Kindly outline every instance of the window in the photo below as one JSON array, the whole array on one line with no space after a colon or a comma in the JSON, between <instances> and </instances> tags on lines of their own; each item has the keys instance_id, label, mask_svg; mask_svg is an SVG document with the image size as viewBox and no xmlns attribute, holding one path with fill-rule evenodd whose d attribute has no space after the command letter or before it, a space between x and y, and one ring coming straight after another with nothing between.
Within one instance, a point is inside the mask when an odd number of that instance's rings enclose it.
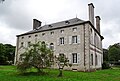
<instances>
[{"instance_id":1,"label":"window","mask_svg":"<svg viewBox=\"0 0 120 81\"><path fill-rule=\"evenodd\" d=\"M60 40L60 44L64 44L64 37L61 37Z\"/></svg>"},{"instance_id":2,"label":"window","mask_svg":"<svg viewBox=\"0 0 120 81\"><path fill-rule=\"evenodd\" d=\"M38 35L35 35L36 38Z\"/></svg>"},{"instance_id":3,"label":"window","mask_svg":"<svg viewBox=\"0 0 120 81\"><path fill-rule=\"evenodd\" d=\"M93 44L93 37L92 32L92 28L90 28L90 43Z\"/></svg>"},{"instance_id":4,"label":"window","mask_svg":"<svg viewBox=\"0 0 120 81\"><path fill-rule=\"evenodd\" d=\"M52 35L55 33L52 31L51 34Z\"/></svg>"},{"instance_id":5,"label":"window","mask_svg":"<svg viewBox=\"0 0 120 81\"><path fill-rule=\"evenodd\" d=\"M93 54L91 54L91 65L93 65Z\"/></svg>"},{"instance_id":6,"label":"window","mask_svg":"<svg viewBox=\"0 0 120 81\"><path fill-rule=\"evenodd\" d=\"M66 25L67 24L71 23L69 21L65 21Z\"/></svg>"},{"instance_id":7,"label":"window","mask_svg":"<svg viewBox=\"0 0 120 81\"><path fill-rule=\"evenodd\" d=\"M29 40L28 44L28 48L29 47L31 42Z\"/></svg>"},{"instance_id":8,"label":"window","mask_svg":"<svg viewBox=\"0 0 120 81\"><path fill-rule=\"evenodd\" d=\"M54 44L52 43L50 43L50 49L53 50L54 50Z\"/></svg>"},{"instance_id":9,"label":"window","mask_svg":"<svg viewBox=\"0 0 120 81\"><path fill-rule=\"evenodd\" d=\"M54 27L52 25L48 25L48 27Z\"/></svg>"},{"instance_id":10,"label":"window","mask_svg":"<svg viewBox=\"0 0 120 81\"><path fill-rule=\"evenodd\" d=\"M95 64L96 66L98 62L97 59L97 55L95 55Z\"/></svg>"},{"instance_id":11,"label":"window","mask_svg":"<svg viewBox=\"0 0 120 81\"><path fill-rule=\"evenodd\" d=\"M21 38L24 39L24 37Z\"/></svg>"},{"instance_id":12,"label":"window","mask_svg":"<svg viewBox=\"0 0 120 81\"><path fill-rule=\"evenodd\" d=\"M28 36L28 38L31 38L31 36Z\"/></svg>"},{"instance_id":13,"label":"window","mask_svg":"<svg viewBox=\"0 0 120 81\"><path fill-rule=\"evenodd\" d=\"M23 47L23 44L25 43L21 42L21 47Z\"/></svg>"},{"instance_id":14,"label":"window","mask_svg":"<svg viewBox=\"0 0 120 81\"><path fill-rule=\"evenodd\" d=\"M42 33L42 36L46 35L44 34L46 33Z\"/></svg>"},{"instance_id":15,"label":"window","mask_svg":"<svg viewBox=\"0 0 120 81\"><path fill-rule=\"evenodd\" d=\"M77 63L77 53L73 53L72 55L73 63Z\"/></svg>"},{"instance_id":16,"label":"window","mask_svg":"<svg viewBox=\"0 0 120 81\"><path fill-rule=\"evenodd\" d=\"M77 43L77 36L72 36L72 43Z\"/></svg>"},{"instance_id":17,"label":"window","mask_svg":"<svg viewBox=\"0 0 120 81\"><path fill-rule=\"evenodd\" d=\"M73 32L76 32L77 30L76 26L74 29L73 27Z\"/></svg>"},{"instance_id":18,"label":"window","mask_svg":"<svg viewBox=\"0 0 120 81\"><path fill-rule=\"evenodd\" d=\"M61 33L64 33L64 30L60 30Z\"/></svg>"}]
</instances>

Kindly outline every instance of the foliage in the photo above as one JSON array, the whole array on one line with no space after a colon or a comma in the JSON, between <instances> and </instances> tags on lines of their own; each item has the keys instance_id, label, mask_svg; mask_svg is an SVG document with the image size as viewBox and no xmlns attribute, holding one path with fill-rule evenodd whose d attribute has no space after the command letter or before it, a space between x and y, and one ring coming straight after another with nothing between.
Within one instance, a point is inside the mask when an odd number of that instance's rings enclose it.
<instances>
[{"instance_id":1,"label":"foliage","mask_svg":"<svg viewBox=\"0 0 120 81\"><path fill-rule=\"evenodd\" d=\"M68 59L64 54L60 54L57 58L56 56L56 62L58 65L59 69L59 73L58 77L62 77L62 71L65 66L71 66L71 64L69 64L69 60Z\"/></svg>"},{"instance_id":2,"label":"foliage","mask_svg":"<svg viewBox=\"0 0 120 81\"><path fill-rule=\"evenodd\" d=\"M115 44L110 46L109 47L109 51L108 49L109 56L108 54L109 58L109 61L116 61L120 60L120 44L118 43Z\"/></svg>"},{"instance_id":3,"label":"foliage","mask_svg":"<svg viewBox=\"0 0 120 81\"><path fill-rule=\"evenodd\" d=\"M14 61L15 50L15 46L13 46L9 44L4 44L0 43L0 65L12 64Z\"/></svg>"},{"instance_id":4,"label":"foliage","mask_svg":"<svg viewBox=\"0 0 120 81\"><path fill-rule=\"evenodd\" d=\"M39 76L33 73L37 71L35 70L37 69L32 68L31 71L32 73L28 74L27 76L25 75L18 74L18 72L16 72L16 66L0 66L0 80L3 81L120 81L120 68L102 70L98 70L95 72L90 72L92 73L87 72L83 72L69 71L63 71L65 75L62 77L57 78L59 77L57 77L58 71L59 70L50 70L50 72L46 75L39 75ZM43 69L47 72L49 70L47 69Z\"/></svg>"},{"instance_id":5,"label":"foliage","mask_svg":"<svg viewBox=\"0 0 120 81\"><path fill-rule=\"evenodd\" d=\"M26 49L24 53L20 55L20 57L21 61L18 63L17 68L19 71L24 72L25 72L32 67L36 68L38 71L39 72L44 72L42 71L43 69L44 68L51 67L51 66L53 62L53 51L48 48L46 43L44 42L38 42L34 44L30 44L28 48L24 48Z\"/></svg>"},{"instance_id":6,"label":"foliage","mask_svg":"<svg viewBox=\"0 0 120 81\"><path fill-rule=\"evenodd\" d=\"M109 69L110 67L108 62L104 61L102 65L102 69Z\"/></svg>"}]
</instances>

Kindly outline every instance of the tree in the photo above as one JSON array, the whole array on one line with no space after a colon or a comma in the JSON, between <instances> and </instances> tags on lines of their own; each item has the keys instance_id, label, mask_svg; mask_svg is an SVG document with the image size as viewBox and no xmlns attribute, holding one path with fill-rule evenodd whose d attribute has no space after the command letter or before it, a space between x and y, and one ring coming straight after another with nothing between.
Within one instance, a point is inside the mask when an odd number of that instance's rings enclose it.
<instances>
[{"instance_id":1,"label":"tree","mask_svg":"<svg viewBox=\"0 0 120 81\"><path fill-rule=\"evenodd\" d=\"M39 73L42 73L43 72L43 68L51 67L52 64L54 60L53 59L53 51L48 48L46 43L44 42L38 42L34 44L30 44L28 48L25 48L26 51L22 54L20 55L20 59L23 59L18 63L17 68L18 70L22 72L26 72L28 68L29 69L32 67L36 68Z\"/></svg>"},{"instance_id":2,"label":"tree","mask_svg":"<svg viewBox=\"0 0 120 81\"><path fill-rule=\"evenodd\" d=\"M15 50L15 46L13 46L9 44L4 44L0 43L0 65L11 64L12 64L14 60Z\"/></svg>"},{"instance_id":3,"label":"tree","mask_svg":"<svg viewBox=\"0 0 120 81\"><path fill-rule=\"evenodd\" d=\"M7 58L8 65L9 64L13 64L14 60L15 52L15 46L13 46L10 44L6 44L4 45L5 49L5 55Z\"/></svg>"},{"instance_id":4,"label":"tree","mask_svg":"<svg viewBox=\"0 0 120 81\"><path fill-rule=\"evenodd\" d=\"M56 58L56 62L58 66L59 70L59 74L58 77L62 77L63 74L62 71L65 66L71 66L73 65L69 64L69 60L68 59L64 54L60 54L58 57L54 57Z\"/></svg>"},{"instance_id":5,"label":"tree","mask_svg":"<svg viewBox=\"0 0 120 81\"><path fill-rule=\"evenodd\" d=\"M5 48L3 44L1 42L0 45L0 65L6 64L7 57L6 59L5 55Z\"/></svg>"},{"instance_id":6,"label":"tree","mask_svg":"<svg viewBox=\"0 0 120 81\"><path fill-rule=\"evenodd\" d=\"M116 61L120 60L120 44L118 43L115 44L110 46L109 45L109 50L108 51L109 55L107 56L109 56L109 60L112 61Z\"/></svg>"}]
</instances>

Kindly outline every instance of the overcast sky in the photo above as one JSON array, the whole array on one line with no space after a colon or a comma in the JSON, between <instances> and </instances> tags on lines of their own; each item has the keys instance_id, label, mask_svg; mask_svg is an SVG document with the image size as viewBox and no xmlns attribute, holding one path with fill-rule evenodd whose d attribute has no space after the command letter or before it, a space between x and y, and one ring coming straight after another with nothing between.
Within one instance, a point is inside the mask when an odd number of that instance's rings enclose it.
<instances>
[{"instance_id":1,"label":"overcast sky","mask_svg":"<svg viewBox=\"0 0 120 81\"><path fill-rule=\"evenodd\" d=\"M101 32L104 37L103 43L103 47L106 48L108 48L108 46L118 42L120 42L120 4L120 0L80 0L6 0L6 1L0 4L0 43L8 43L14 45L16 45L16 35L17 35L21 34L30 30L32 30L32 19L35 18L41 21L42 21L42 25L43 25L56 22L74 18L77 16L79 18L83 20L88 20L88 3L93 3L95 7L95 15L99 15L101 18Z\"/></svg>"}]
</instances>

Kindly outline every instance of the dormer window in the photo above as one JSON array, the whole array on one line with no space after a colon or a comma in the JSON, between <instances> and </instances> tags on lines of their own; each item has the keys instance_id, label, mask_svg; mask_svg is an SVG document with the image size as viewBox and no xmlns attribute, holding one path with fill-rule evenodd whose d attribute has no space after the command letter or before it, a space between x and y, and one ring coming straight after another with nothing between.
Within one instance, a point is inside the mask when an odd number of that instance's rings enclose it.
<instances>
[{"instance_id":1,"label":"dormer window","mask_svg":"<svg viewBox=\"0 0 120 81\"><path fill-rule=\"evenodd\" d=\"M52 25L48 25L48 27L54 27Z\"/></svg>"},{"instance_id":2,"label":"dormer window","mask_svg":"<svg viewBox=\"0 0 120 81\"><path fill-rule=\"evenodd\" d=\"M71 23L69 21L65 21L66 25L67 24Z\"/></svg>"}]
</instances>

